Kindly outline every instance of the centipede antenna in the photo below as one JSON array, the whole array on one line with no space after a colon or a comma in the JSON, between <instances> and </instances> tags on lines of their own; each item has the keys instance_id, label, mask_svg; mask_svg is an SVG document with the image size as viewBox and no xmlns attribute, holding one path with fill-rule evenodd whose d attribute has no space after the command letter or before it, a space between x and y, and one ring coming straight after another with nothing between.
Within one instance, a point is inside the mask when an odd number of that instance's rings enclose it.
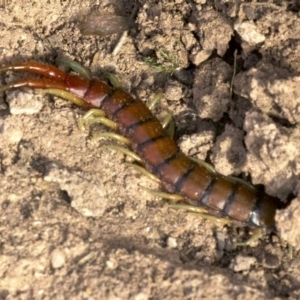
<instances>
[{"instance_id":1,"label":"centipede antenna","mask_svg":"<svg viewBox=\"0 0 300 300\"><path fill-rule=\"evenodd\" d=\"M144 167L134 164L130 163L125 163L128 165L132 167L147 177L158 183L161 183L161 181L158 177L154 175L150 172L145 169Z\"/></svg>"},{"instance_id":2,"label":"centipede antenna","mask_svg":"<svg viewBox=\"0 0 300 300\"><path fill-rule=\"evenodd\" d=\"M171 194L163 192L161 192L149 189L143 186L140 186L140 188L155 196L157 196L167 200L170 200L175 202L182 201L183 199L183 197L177 194Z\"/></svg>"},{"instance_id":3,"label":"centipede antenna","mask_svg":"<svg viewBox=\"0 0 300 300\"><path fill-rule=\"evenodd\" d=\"M123 136L115 133L109 132L101 132L94 134L92 137L92 141L94 141L100 138L107 138L115 140L120 143L127 145L131 145L131 141Z\"/></svg>"},{"instance_id":4,"label":"centipede antenna","mask_svg":"<svg viewBox=\"0 0 300 300\"><path fill-rule=\"evenodd\" d=\"M129 150L129 149L116 145L108 145L104 146L105 148L115 150L124 154L130 157L136 161L140 163L142 163L142 161L140 157L135 153L134 152Z\"/></svg>"}]
</instances>

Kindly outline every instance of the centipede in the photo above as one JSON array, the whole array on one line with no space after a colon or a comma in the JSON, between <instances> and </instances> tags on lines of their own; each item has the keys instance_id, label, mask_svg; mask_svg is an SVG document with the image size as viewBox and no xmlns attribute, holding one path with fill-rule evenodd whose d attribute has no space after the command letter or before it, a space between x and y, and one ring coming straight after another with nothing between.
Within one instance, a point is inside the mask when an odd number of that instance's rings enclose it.
<instances>
[{"instance_id":1,"label":"centipede","mask_svg":"<svg viewBox=\"0 0 300 300\"><path fill-rule=\"evenodd\" d=\"M62 98L66 99L87 110L96 108L106 119L111 121L132 150L139 158L145 169L158 178L164 190L171 195L177 195L179 200L183 203L186 210L197 213L241 227L247 226L256 230L258 236L275 229L276 202L273 197L240 180L235 180L212 171L204 165L198 163L183 153L175 141L166 131L161 123L144 102L136 98L122 88L82 73L69 73L51 65L31 61L29 62L21 62L0 67L0 72L17 71L27 72L41 76L15 80L1 87L0 92L4 92L14 89L27 88L44 90L45 93L58 95ZM71 64L75 71L77 65Z\"/></svg>"}]
</instances>

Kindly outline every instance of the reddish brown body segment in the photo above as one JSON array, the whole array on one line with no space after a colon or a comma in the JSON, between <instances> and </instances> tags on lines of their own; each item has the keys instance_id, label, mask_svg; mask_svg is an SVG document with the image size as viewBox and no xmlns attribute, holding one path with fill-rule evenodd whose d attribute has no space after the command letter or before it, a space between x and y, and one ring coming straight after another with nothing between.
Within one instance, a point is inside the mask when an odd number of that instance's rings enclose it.
<instances>
[{"instance_id":1,"label":"reddish brown body segment","mask_svg":"<svg viewBox=\"0 0 300 300\"><path fill-rule=\"evenodd\" d=\"M102 109L110 119L117 123L121 134L130 140L132 148L141 158L146 168L158 177L167 191L182 195L189 205L204 207L209 214L221 218L225 217L242 226L251 226L265 228L274 228L274 218L276 207L272 197L265 194L260 195L257 191L240 182L236 182L221 175L211 173L204 167L197 164L182 153L173 139L167 135L160 123L143 102L135 99L127 92L119 88L115 89L107 84L96 79L89 81L78 76L68 74L52 66L30 62L17 64L0 68L0 71L27 71L47 77L42 79L30 79L16 81L1 89L2 91L13 88L27 87L44 89L53 88L67 91L77 95L87 103L86 107L94 107Z\"/></svg>"}]
</instances>

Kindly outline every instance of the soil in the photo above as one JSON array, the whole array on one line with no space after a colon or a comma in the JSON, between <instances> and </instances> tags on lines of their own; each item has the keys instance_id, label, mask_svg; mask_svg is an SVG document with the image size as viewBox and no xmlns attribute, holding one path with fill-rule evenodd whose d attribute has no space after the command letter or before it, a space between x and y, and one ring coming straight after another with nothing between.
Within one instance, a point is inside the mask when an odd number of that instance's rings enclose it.
<instances>
[{"instance_id":1,"label":"soil","mask_svg":"<svg viewBox=\"0 0 300 300\"><path fill-rule=\"evenodd\" d=\"M300 299L300 225L298 215L300 208L300 96L299 92L300 72L300 7L298 1L174 0L100 0L92 1L70 0L9 0L0 2L0 43L1 65L32 60L65 67L57 60L64 58L75 60L103 79L109 71L117 76L123 88L144 101L148 101L163 93L156 114L172 111L176 128L175 137L184 152L212 164L217 171L225 175L237 176L263 186L267 193L291 205L276 214L276 232L249 246L234 248L234 241L246 240L252 229L221 226L214 222L169 206L167 201L146 192L142 186L158 191L160 186L130 165L131 158L108 147L113 141L92 138L95 132L110 130L98 124L82 131L78 125L84 110L57 97L26 89L5 92L0 95L0 212L0 299L288 299ZM83 36L78 29L84 17L87 21L96 15L99 29L107 30L104 22L108 15L133 16L136 25L129 30L124 42L120 44L120 33L106 36ZM1 73L1 85L32 76L28 73Z\"/></svg>"}]
</instances>

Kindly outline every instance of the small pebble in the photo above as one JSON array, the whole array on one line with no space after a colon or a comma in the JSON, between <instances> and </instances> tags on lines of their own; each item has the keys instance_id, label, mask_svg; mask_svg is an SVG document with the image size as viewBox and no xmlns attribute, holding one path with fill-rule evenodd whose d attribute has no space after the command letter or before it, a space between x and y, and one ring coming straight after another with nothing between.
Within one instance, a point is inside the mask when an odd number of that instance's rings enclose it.
<instances>
[{"instance_id":1,"label":"small pebble","mask_svg":"<svg viewBox=\"0 0 300 300\"><path fill-rule=\"evenodd\" d=\"M236 272L247 271L249 270L251 266L257 262L256 258L248 256L246 256L238 255L232 262L230 267Z\"/></svg>"},{"instance_id":2,"label":"small pebble","mask_svg":"<svg viewBox=\"0 0 300 300\"><path fill-rule=\"evenodd\" d=\"M10 91L7 95L7 101L9 104L10 109L10 113L13 115L17 115L24 114L30 115L38 113L42 109L43 105L43 95L39 94L35 94L35 92L31 90L26 90L24 91Z\"/></svg>"},{"instance_id":3,"label":"small pebble","mask_svg":"<svg viewBox=\"0 0 300 300\"><path fill-rule=\"evenodd\" d=\"M265 36L260 33L257 27L254 22L250 21L247 21L240 24L236 24L234 27L234 28L241 37L243 41L244 41L251 45L255 45L261 43L265 41Z\"/></svg>"},{"instance_id":4,"label":"small pebble","mask_svg":"<svg viewBox=\"0 0 300 300\"><path fill-rule=\"evenodd\" d=\"M167 240L167 244L169 248L176 248L177 246L177 242L175 238L171 237L170 236Z\"/></svg>"},{"instance_id":5,"label":"small pebble","mask_svg":"<svg viewBox=\"0 0 300 300\"><path fill-rule=\"evenodd\" d=\"M54 249L51 254L51 264L54 269L57 269L63 267L65 263L65 257L64 253L60 250L58 249Z\"/></svg>"}]
</instances>

